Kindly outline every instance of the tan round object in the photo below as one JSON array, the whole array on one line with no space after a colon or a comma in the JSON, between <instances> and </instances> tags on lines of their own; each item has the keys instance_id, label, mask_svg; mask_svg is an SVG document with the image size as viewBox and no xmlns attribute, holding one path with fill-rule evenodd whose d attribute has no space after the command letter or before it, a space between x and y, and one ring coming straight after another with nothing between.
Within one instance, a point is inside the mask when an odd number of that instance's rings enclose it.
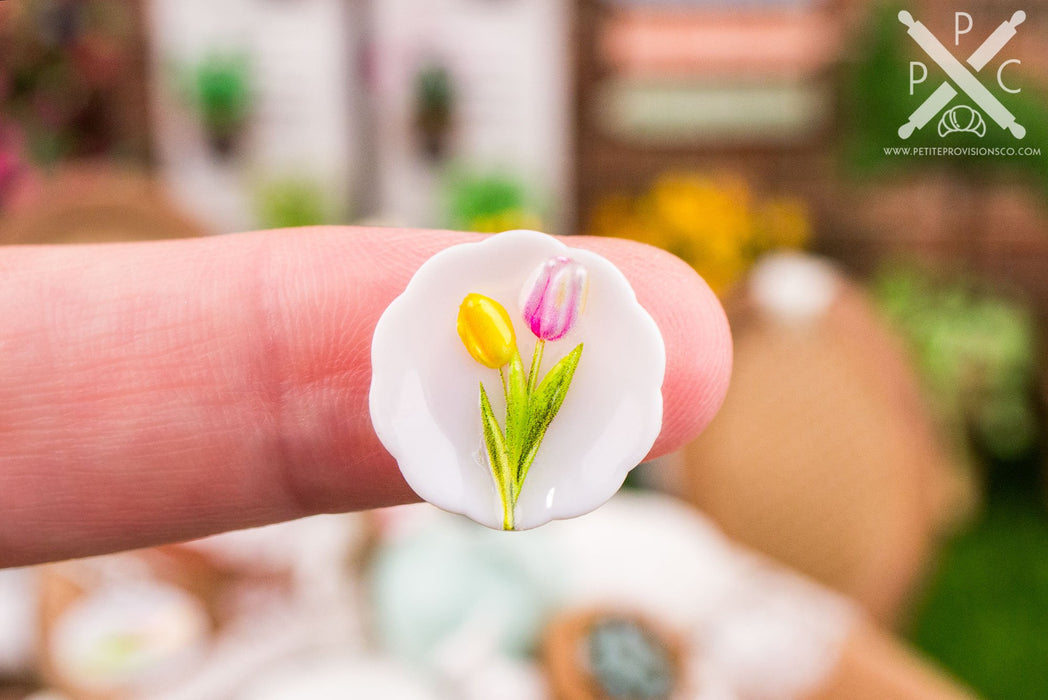
<instances>
[{"instance_id":1,"label":"tan round object","mask_svg":"<svg viewBox=\"0 0 1048 700\"><path fill-rule=\"evenodd\" d=\"M150 564L133 553L47 565L39 569L39 653L41 678L52 687L84 700L114 700L127 697L152 696L199 668L212 638L212 624L203 601L185 590L149 576Z\"/></svg>"},{"instance_id":2,"label":"tan round object","mask_svg":"<svg viewBox=\"0 0 1048 700\"><path fill-rule=\"evenodd\" d=\"M17 212L0 218L0 244L33 244L110 242L182 238L199 236L206 232L203 228L172 205L158 183L144 175L102 166L83 165L61 169L41 182L31 201L20 207Z\"/></svg>"},{"instance_id":3,"label":"tan round object","mask_svg":"<svg viewBox=\"0 0 1048 700\"><path fill-rule=\"evenodd\" d=\"M903 351L858 290L827 265L799 257L792 262L772 261L776 268L759 267L751 283L728 307L735 343L734 377L722 409L705 433L683 450L683 495L713 518L732 539L765 553L856 600L880 622L895 622L928 554L947 499L950 466L919 396L917 383Z\"/></svg>"}]
</instances>

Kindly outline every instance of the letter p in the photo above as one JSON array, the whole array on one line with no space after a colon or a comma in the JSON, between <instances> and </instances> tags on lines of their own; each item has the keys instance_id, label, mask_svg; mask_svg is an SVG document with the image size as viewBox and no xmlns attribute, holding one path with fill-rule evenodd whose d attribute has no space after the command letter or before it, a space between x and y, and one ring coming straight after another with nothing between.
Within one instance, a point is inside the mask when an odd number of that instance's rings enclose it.
<instances>
[{"instance_id":1,"label":"letter p","mask_svg":"<svg viewBox=\"0 0 1048 700\"><path fill-rule=\"evenodd\" d=\"M928 72L926 64L918 61L910 61L909 93L912 97L914 93L914 87L916 84L923 83L927 78ZM919 65L921 73L919 78L916 77L916 69Z\"/></svg>"},{"instance_id":2,"label":"letter p","mask_svg":"<svg viewBox=\"0 0 1048 700\"><path fill-rule=\"evenodd\" d=\"M972 30L973 24L973 19L971 15L966 12L959 11L955 13L955 46L959 45L959 37L963 34L967 34ZM967 21L967 25L963 30L961 27L961 19L963 16Z\"/></svg>"}]
</instances>

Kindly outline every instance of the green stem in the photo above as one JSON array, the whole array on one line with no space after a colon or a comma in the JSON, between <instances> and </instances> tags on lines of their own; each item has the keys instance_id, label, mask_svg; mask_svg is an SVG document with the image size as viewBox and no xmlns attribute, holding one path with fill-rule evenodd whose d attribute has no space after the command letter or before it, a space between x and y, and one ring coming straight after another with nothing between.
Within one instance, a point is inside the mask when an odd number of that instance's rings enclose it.
<instances>
[{"instance_id":1,"label":"green stem","mask_svg":"<svg viewBox=\"0 0 1048 700\"><path fill-rule=\"evenodd\" d=\"M515 503L515 499L512 497L504 497L502 502L504 514L503 523L503 530L507 531L511 531L515 529L514 517Z\"/></svg>"},{"instance_id":2,"label":"green stem","mask_svg":"<svg viewBox=\"0 0 1048 700\"><path fill-rule=\"evenodd\" d=\"M504 368L499 369L507 405L507 442L511 447L504 463L508 467L503 473L499 490L504 512L504 530L513 530L516 503L522 486L526 468L522 472L520 461L526 456L521 454L519 442L525 435L511 435L509 408L511 401L522 397L513 397ZM536 342L527 381L526 394L524 398L530 413L530 399L538 384L545 343L540 337Z\"/></svg>"},{"instance_id":3,"label":"green stem","mask_svg":"<svg viewBox=\"0 0 1048 700\"><path fill-rule=\"evenodd\" d=\"M514 529L514 518L517 495L515 491L515 480L513 475L516 468L516 464L511 464L512 456L507 449L507 452L500 461L500 474L496 476L500 498L503 508L503 529L508 531ZM507 407L508 408L510 400L510 390L504 367L500 367L499 371ZM511 439L509 434L510 426L507 409L506 434L507 443Z\"/></svg>"},{"instance_id":4,"label":"green stem","mask_svg":"<svg viewBox=\"0 0 1048 700\"><path fill-rule=\"evenodd\" d=\"M542 360L545 343L545 340L539 338L536 343L528 378L528 396L530 397L538 383L538 377Z\"/></svg>"},{"instance_id":5,"label":"green stem","mask_svg":"<svg viewBox=\"0 0 1048 700\"><path fill-rule=\"evenodd\" d=\"M499 497L503 510L503 530L514 530L514 505L512 497L509 491L512 487L510 483L506 481L504 471L500 468L493 468L493 472Z\"/></svg>"},{"instance_id":6,"label":"green stem","mask_svg":"<svg viewBox=\"0 0 1048 700\"><path fill-rule=\"evenodd\" d=\"M512 484L515 465L511 466L505 439L502 429L495 416L482 381L479 383L481 416L485 446L487 451L492 474L503 510L503 528L509 530L514 528L514 516L515 496Z\"/></svg>"},{"instance_id":7,"label":"green stem","mask_svg":"<svg viewBox=\"0 0 1048 700\"><path fill-rule=\"evenodd\" d=\"M513 493L513 480L508 477L509 467L507 455L503 453L491 461L492 474L495 481L498 494L503 510L503 530L514 530L515 497Z\"/></svg>"},{"instance_id":8,"label":"green stem","mask_svg":"<svg viewBox=\"0 0 1048 700\"><path fill-rule=\"evenodd\" d=\"M514 481L511 477L508 455L503 454L499 460L499 465L493 471L500 500L503 510L503 530L513 530L516 499L514 491Z\"/></svg>"}]
</instances>

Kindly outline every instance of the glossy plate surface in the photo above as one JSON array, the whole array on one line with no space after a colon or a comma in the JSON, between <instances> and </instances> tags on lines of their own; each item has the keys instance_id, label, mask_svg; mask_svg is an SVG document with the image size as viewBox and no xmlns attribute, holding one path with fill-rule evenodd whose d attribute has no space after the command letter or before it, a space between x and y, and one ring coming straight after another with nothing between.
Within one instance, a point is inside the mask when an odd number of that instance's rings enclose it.
<instances>
[{"instance_id":1,"label":"glossy plate surface","mask_svg":"<svg viewBox=\"0 0 1048 700\"><path fill-rule=\"evenodd\" d=\"M370 411L376 433L398 463L409 485L425 500L447 511L463 514L488 527L502 529L503 510L485 449L478 389L482 382L500 421L507 413L498 370L483 366L469 356L455 328L460 306L467 294L478 293L499 301L509 313L526 369L537 341L522 318L521 291L536 268L551 257L568 256L586 267L590 278L586 305L578 323L565 337L546 343L542 368L545 372L580 343L585 347L563 403L548 429L518 495L514 529L534 528L551 520L574 517L598 508L618 490L628 472L646 456L661 428L665 352L661 334L652 318L638 303L629 282L613 264L595 253L566 246L561 239L531 231L510 231L473 243L454 246L432 257L415 274L403 294L393 301L381 317L373 337Z\"/></svg>"}]
</instances>

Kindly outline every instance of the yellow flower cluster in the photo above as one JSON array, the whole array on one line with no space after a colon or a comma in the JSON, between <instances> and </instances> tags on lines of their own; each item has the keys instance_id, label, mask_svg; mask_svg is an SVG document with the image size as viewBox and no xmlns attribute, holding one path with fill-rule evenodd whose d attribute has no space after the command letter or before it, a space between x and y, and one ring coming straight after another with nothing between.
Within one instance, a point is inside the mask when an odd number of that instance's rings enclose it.
<instances>
[{"instance_id":1,"label":"yellow flower cluster","mask_svg":"<svg viewBox=\"0 0 1048 700\"><path fill-rule=\"evenodd\" d=\"M771 250L804 248L811 236L811 225L807 207L798 198L788 197L757 199L743 179L732 177L713 177L687 173L669 173L658 178L648 191L639 196L611 195L598 202L590 221L589 233L637 240L663 248L679 256L693 266L718 294L724 294L760 255Z\"/></svg>"}]
</instances>

